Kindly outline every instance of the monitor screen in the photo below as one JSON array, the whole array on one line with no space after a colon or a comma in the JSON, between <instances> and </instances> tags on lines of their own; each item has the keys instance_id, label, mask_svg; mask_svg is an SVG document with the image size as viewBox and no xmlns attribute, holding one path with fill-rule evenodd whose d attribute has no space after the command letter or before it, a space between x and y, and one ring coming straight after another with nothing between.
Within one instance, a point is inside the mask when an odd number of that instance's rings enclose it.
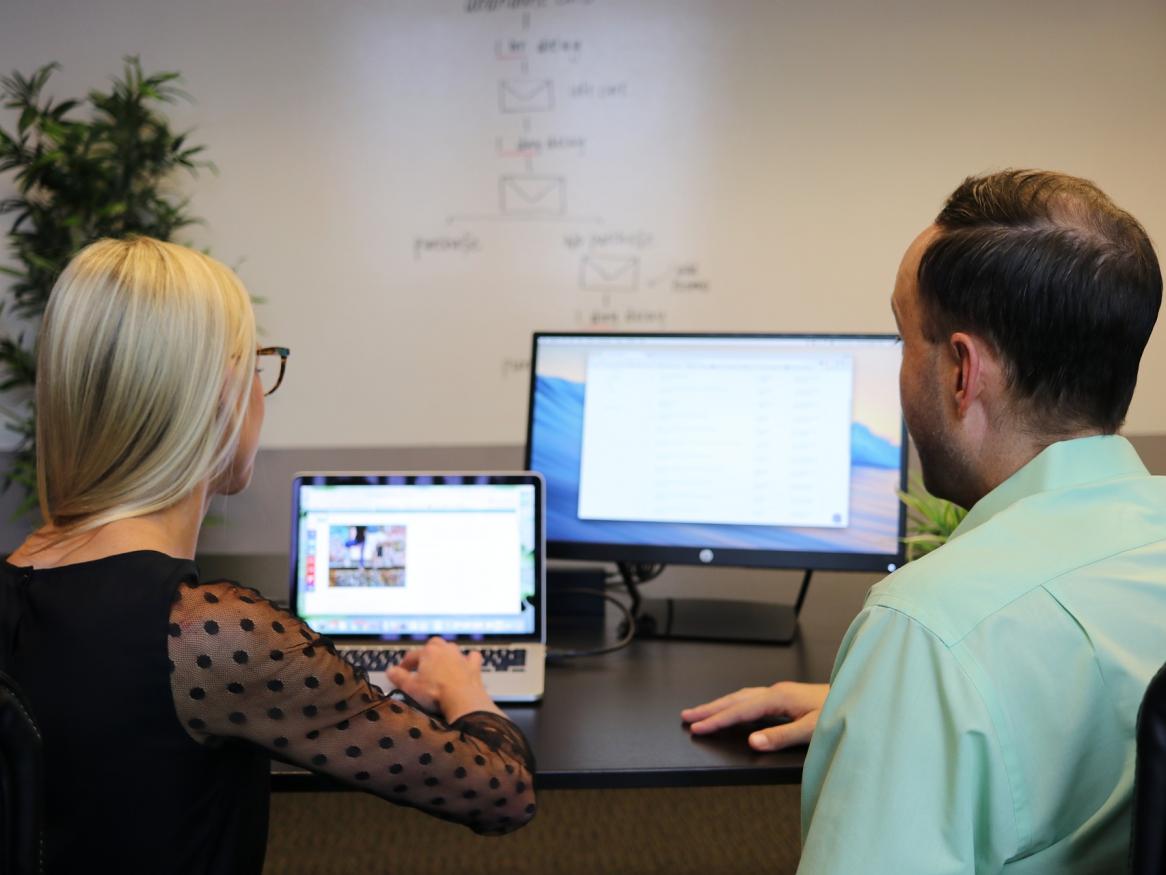
<instances>
[{"instance_id":1,"label":"monitor screen","mask_svg":"<svg viewBox=\"0 0 1166 875\"><path fill-rule=\"evenodd\" d=\"M898 392L900 347L894 335L669 335L535 334L527 444L527 467L543 474L546 483L548 555L554 558L851 570L889 570L902 563L905 511L896 493L905 487L907 445Z\"/></svg>"},{"instance_id":2,"label":"monitor screen","mask_svg":"<svg viewBox=\"0 0 1166 875\"><path fill-rule=\"evenodd\" d=\"M532 475L371 475L300 474L293 485L293 610L318 631L336 637L350 635L424 639L431 635L472 638L536 636L540 627L536 598L542 562L539 477Z\"/></svg>"}]
</instances>

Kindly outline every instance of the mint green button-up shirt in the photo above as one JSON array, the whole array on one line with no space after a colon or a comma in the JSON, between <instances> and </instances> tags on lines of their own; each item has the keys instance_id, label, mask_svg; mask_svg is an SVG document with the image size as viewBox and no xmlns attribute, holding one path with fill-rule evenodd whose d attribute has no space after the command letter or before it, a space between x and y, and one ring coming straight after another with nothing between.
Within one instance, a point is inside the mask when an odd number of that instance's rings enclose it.
<instances>
[{"instance_id":1,"label":"mint green button-up shirt","mask_svg":"<svg viewBox=\"0 0 1166 875\"><path fill-rule=\"evenodd\" d=\"M1166 478L1150 476L1130 444L1119 436L1098 436L1054 444L975 505L946 545L877 583L843 640L832 675L832 686L807 755L802 788L803 855L798 873L909 875L913 873L1118 873L1125 870L1129 837L1137 710L1149 680L1166 660Z\"/></svg>"}]
</instances>

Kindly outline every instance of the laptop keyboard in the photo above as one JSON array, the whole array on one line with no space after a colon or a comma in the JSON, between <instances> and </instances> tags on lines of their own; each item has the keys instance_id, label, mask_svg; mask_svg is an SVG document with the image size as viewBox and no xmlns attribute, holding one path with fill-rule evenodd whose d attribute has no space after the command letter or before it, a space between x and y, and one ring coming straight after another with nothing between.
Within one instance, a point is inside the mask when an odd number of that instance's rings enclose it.
<instances>
[{"instance_id":1,"label":"laptop keyboard","mask_svg":"<svg viewBox=\"0 0 1166 875\"><path fill-rule=\"evenodd\" d=\"M404 648L340 648L339 655L355 666L369 672L386 671L390 666L398 664L408 651ZM489 672L524 671L526 666L526 648L507 648L501 647L491 648L481 647L473 648L482 654L482 671ZM470 653L470 648L462 648L462 654Z\"/></svg>"}]
</instances>

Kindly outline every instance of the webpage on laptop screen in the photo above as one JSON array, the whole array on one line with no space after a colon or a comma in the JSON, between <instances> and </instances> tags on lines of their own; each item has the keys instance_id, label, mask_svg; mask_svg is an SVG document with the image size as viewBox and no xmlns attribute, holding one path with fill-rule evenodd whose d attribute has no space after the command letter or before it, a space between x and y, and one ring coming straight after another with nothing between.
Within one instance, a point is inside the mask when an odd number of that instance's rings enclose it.
<instances>
[{"instance_id":1,"label":"webpage on laptop screen","mask_svg":"<svg viewBox=\"0 0 1166 875\"><path fill-rule=\"evenodd\" d=\"M302 485L299 490L297 598L299 614L318 632L425 637L429 635L517 635L534 633L535 555L535 492L529 485L364 484L356 485Z\"/></svg>"}]
</instances>

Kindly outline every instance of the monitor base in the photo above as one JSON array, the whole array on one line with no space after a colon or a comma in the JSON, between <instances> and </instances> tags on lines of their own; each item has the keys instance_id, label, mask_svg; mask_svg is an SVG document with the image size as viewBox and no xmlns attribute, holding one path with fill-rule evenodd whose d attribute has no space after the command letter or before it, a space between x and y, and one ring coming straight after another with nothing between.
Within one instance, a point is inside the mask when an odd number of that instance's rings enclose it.
<instances>
[{"instance_id":1,"label":"monitor base","mask_svg":"<svg viewBox=\"0 0 1166 875\"><path fill-rule=\"evenodd\" d=\"M607 569L602 566L550 567L546 570L547 616L559 618L586 618L602 624L605 613L603 594L606 586Z\"/></svg>"},{"instance_id":2,"label":"monitor base","mask_svg":"<svg viewBox=\"0 0 1166 875\"><path fill-rule=\"evenodd\" d=\"M798 626L797 616L799 606L719 599L689 598L642 599L637 619L637 637L664 638L728 642L746 642L789 645L796 639Z\"/></svg>"}]
</instances>

